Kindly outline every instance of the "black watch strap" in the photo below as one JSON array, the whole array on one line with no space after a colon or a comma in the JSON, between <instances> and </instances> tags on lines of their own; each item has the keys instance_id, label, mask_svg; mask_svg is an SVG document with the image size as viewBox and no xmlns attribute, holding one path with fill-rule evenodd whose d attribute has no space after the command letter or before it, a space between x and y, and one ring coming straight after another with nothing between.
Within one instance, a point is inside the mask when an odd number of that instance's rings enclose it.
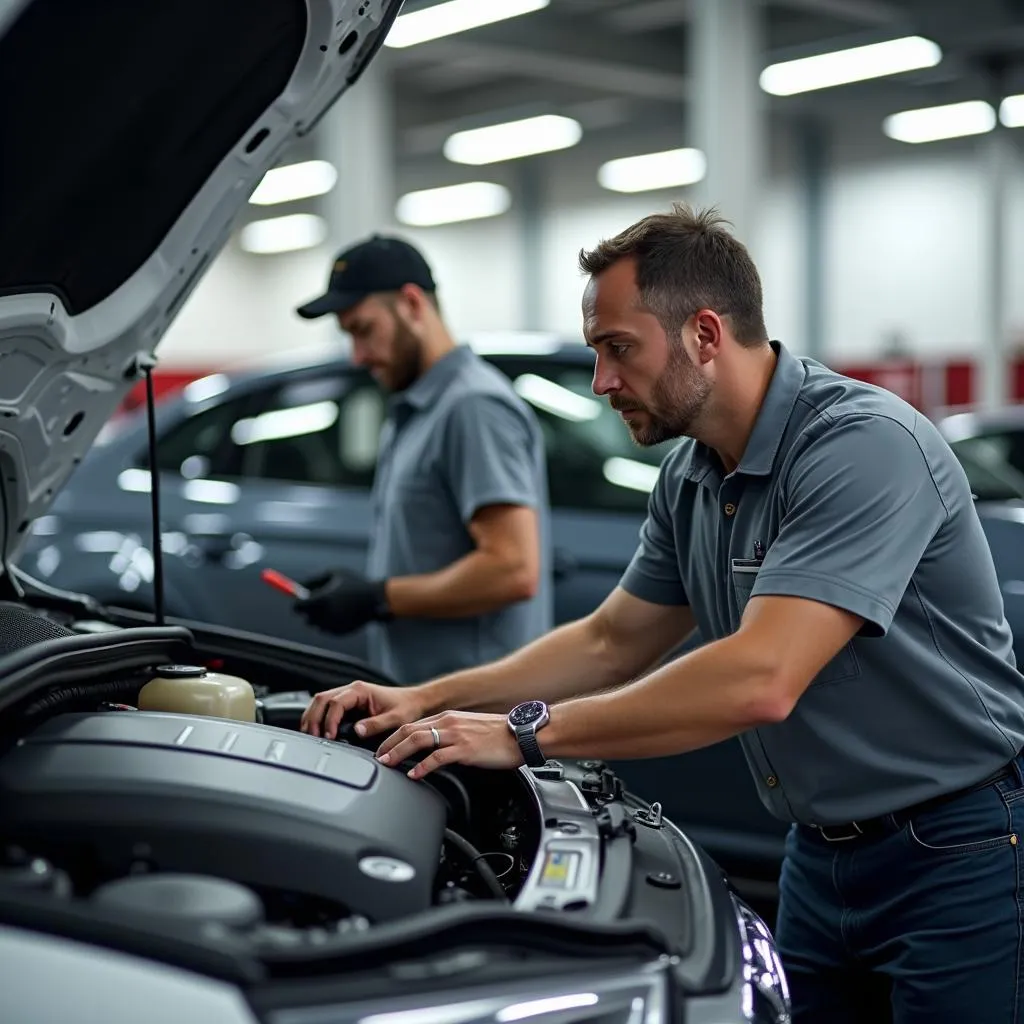
<instances>
[{"instance_id":1,"label":"black watch strap","mask_svg":"<svg viewBox=\"0 0 1024 1024\"><path fill-rule=\"evenodd\" d=\"M517 733L517 741L526 765L530 767L541 767L546 764L546 760L537 741L536 734L533 730L525 730Z\"/></svg>"}]
</instances>

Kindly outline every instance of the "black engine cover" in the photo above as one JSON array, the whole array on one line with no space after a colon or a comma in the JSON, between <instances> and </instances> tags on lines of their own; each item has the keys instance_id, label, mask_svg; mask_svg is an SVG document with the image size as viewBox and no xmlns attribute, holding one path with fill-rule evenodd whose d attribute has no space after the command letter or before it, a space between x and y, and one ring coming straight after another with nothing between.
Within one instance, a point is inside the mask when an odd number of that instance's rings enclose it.
<instances>
[{"instance_id":1,"label":"black engine cover","mask_svg":"<svg viewBox=\"0 0 1024 1024\"><path fill-rule=\"evenodd\" d=\"M53 718L0 759L0 837L38 851L43 847L98 859L98 867L116 876L141 859L157 870L217 875L250 885L297 892L333 900L373 921L401 918L430 906L446 821L446 803L431 787L408 779L401 770L382 768L369 752L343 744L260 725L178 714L125 712L60 715Z\"/></svg>"}]
</instances>

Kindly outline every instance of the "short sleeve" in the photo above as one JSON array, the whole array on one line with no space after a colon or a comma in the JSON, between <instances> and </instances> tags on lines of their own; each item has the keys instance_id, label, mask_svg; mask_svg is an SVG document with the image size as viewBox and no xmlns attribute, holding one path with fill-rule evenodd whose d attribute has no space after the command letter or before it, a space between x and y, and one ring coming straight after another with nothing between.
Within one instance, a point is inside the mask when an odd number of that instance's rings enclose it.
<instances>
[{"instance_id":1,"label":"short sleeve","mask_svg":"<svg viewBox=\"0 0 1024 1024\"><path fill-rule=\"evenodd\" d=\"M928 544L948 515L923 449L912 432L898 422L884 417L852 416L834 423L796 458L782 485L786 509L779 533L767 552L750 595L793 595L833 605L865 619L861 635L885 636Z\"/></svg>"},{"instance_id":2,"label":"short sleeve","mask_svg":"<svg viewBox=\"0 0 1024 1024\"><path fill-rule=\"evenodd\" d=\"M649 499L646 519L641 526L639 537L640 543L621 579L620 586L634 597L656 604L678 606L689 605L688 597L680 574L679 559L668 492L668 481L673 475L666 471L668 467L664 464Z\"/></svg>"},{"instance_id":3,"label":"short sleeve","mask_svg":"<svg viewBox=\"0 0 1024 1024\"><path fill-rule=\"evenodd\" d=\"M445 452L447 477L463 522L468 524L479 509L490 505L503 504L537 508L545 500L542 462L539 433L532 430L526 413L495 395L467 395L457 402L446 425Z\"/></svg>"}]
</instances>

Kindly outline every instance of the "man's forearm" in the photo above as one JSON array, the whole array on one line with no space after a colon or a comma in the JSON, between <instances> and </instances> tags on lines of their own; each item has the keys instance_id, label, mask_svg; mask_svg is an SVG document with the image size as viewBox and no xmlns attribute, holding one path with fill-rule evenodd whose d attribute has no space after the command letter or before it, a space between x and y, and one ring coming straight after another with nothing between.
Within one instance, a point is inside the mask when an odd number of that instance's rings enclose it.
<instances>
[{"instance_id":1,"label":"man's forearm","mask_svg":"<svg viewBox=\"0 0 1024 1024\"><path fill-rule=\"evenodd\" d=\"M551 710L551 721L539 737L545 754L551 757L626 759L665 756L699 749L785 716L773 667L749 645L730 637L699 649L637 681L613 691L568 701Z\"/></svg>"},{"instance_id":2,"label":"man's forearm","mask_svg":"<svg viewBox=\"0 0 1024 1024\"><path fill-rule=\"evenodd\" d=\"M421 687L430 713L453 710L504 712L527 700L537 699L552 703L582 694L595 692L626 681L628 674L612 646L591 617L564 625L499 661L440 678Z\"/></svg>"},{"instance_id":3,"label":"man's forearm","mask_svg":"<svg viewBox=\"0 0 1024 1024\"><path fill-rule=\"evenodd\" d=\"M399 618L459 618L486 614L518 601L529 599L535 591L536 579L527 571L509 564L493 553L476 550L437 572L390 578L386 584L387 601L394 615Z\"/></svg>"}]
</instances>

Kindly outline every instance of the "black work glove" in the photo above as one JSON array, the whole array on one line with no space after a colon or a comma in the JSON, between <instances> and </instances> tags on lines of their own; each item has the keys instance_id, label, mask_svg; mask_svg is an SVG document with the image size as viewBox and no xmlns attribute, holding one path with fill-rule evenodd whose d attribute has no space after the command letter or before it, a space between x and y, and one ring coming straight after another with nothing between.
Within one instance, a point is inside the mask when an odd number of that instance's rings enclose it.
<instances>
[{"instance_id":1,"label":"black work glove","mask_svg":"<svg viewBox=\"0 0 1024 1024\"><path fill-rule=\"evenodd\" d=\"M322 574L304 583L310 594L308 598L296 601L294 607L311 625L325 632L342 635L358 629L372 621L388 621L392 616L385 594L385 581L373 581L354 573L343 570Z\"/></svg>"}]
</instances>

